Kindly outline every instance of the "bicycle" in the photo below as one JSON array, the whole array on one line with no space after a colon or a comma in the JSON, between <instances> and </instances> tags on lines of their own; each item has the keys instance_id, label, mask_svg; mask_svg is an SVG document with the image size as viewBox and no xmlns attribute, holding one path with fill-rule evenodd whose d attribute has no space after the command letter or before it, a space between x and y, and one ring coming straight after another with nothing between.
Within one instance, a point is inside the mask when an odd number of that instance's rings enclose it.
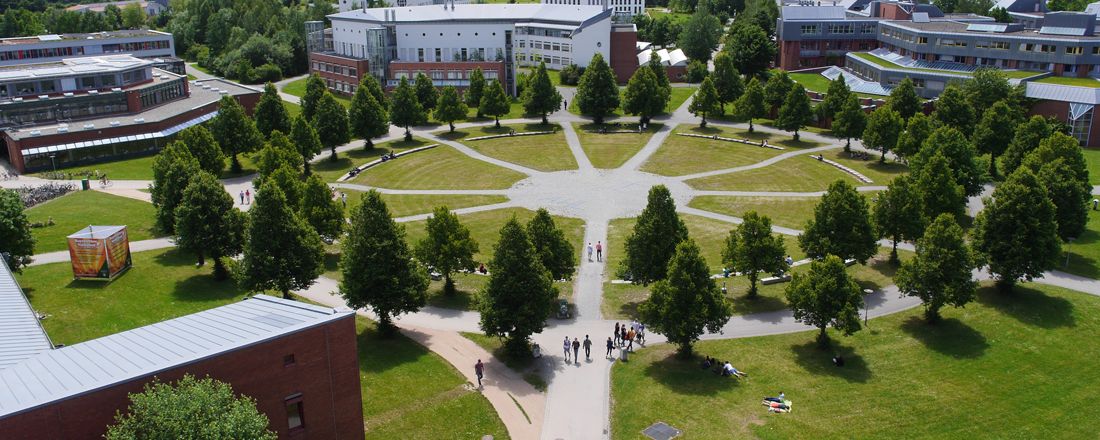
<instances>
[{"instance_id":1,"label":"bicycle","mask_svg":"<svg viewBox=\"0 0 1100 440\"><path fill-rule=\"evenodd\" d=\"M113 183L112 181L104 176L104 177L100 179L100 184L101 188L109 188Z\"/></svg>"}]
</instances>

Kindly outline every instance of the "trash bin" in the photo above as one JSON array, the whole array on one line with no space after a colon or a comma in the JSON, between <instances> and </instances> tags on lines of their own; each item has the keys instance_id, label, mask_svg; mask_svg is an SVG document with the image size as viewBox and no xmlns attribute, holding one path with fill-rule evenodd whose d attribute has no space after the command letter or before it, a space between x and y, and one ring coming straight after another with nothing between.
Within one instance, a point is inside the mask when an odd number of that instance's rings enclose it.
<instances>
[{"instance_id":1,"label":"trash bin","mask_svg":"<svg viewBox=\"0 0 1100 440\"><path fill-rule=\"evenodd\" d=\"M91 189L89 179L85 178L81 180L81 186L82 190L86 191Z\"/></svg>"},{"instance_id":2,"label":"trash bin","mask_svg":"<svg viewBox=\"0 0 1100 440\"><path fill-rule=\"evenodd\" d=\"M628 362L628 355L629 351L624 348L620 348L620 360L624 362Z\"/></svg>"}]
</instances>

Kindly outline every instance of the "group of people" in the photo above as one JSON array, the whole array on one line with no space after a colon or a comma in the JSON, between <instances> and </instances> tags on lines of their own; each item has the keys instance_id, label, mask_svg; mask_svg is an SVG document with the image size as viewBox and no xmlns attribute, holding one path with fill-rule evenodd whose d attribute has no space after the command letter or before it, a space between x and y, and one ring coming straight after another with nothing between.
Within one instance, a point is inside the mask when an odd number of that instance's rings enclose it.
<instances>
[{"instance_id":1,"label":"group of people","mask_svg":"<svg viewBox=\"0 0 1100 440\"><path fill-rule=\"evenodd\" d=\"M589 262L593 262L593 250L595 250L596 260L598 262L602 261L602 251L603 247L602 245L602 241L598 241L595 247L589 242L587 246L587 257Z\"/></svg>"},{"instance_id":2,"label":"group of people","mask_svg":"<svg viewBox=\"0 0 1100 440\"><path fill-rule=\"evenodd\" d=\"M634 319L629 326L616 323L613 332L613 341L608 341L618 344L618 348L624 348L628 351L633 351L633 344L635 340L644 345L645 326ZM609 348L609 356L610 354L610 346Z\"/></svg>"},{"instance_id":3,"label":"group of people","mask_svg":"<svg viewBox=\"0 0 1100 440\"><path fill-rule=\"evenodd\" d=\"M762 401L762 405L767 406L769 411L769 412L782 413L790 412L791 408L791 402L787 400L785 394L780 390L778 397L764 397Z\"/></svg>"},{"instance_id":4,"label":"group of people","mask_svg":"<svg viewBox=\"0 0 1100 440\"><path fill-rule=\"evenodd\" d=\"M568 336L564 337L563 348L566 363L573 362L579 364L579 351L583 345L583 348L586 356L586 360L590 360L592 342L587 334L583 342L575 337L571 342ZM570 351L572 349L572 356L571 358Z\"/></svg>"},{"instance_id":5,"label":"group of people","mask_svg":"<svg viewBox=\"0 0 1100 440\"><path fill-rule=\"evenodd\" d=\"M384 162L391 160L394 160L398 157L395 153L391 152L387 154L383 154L381 157L381 161Z\"/></svg>"},{"instance_id":6,"label":"group of people","mask_svg":"<svg viewBox=\"0 0 1100 440\"><path fill-rule=\"evenodd\" d=\"M251 204L251 200L252 194L250 189L240 191L239 197L240 199L240 204L244 205Z\"/></svg>"},{"instance_id":7,"label":"group of people","mask_svg":"<svg viewBox=\"0 0 1100 440\"><path fill-rule=\"evenodd\" d=\"M714 358L707 356L702 363L702 367L704 370L709 369L716 374L718 374L724 377L731 377L744 378L748 376L748 374L735 368L728 360L723 362L721 362Z\"/></svg>"}]
</instances>

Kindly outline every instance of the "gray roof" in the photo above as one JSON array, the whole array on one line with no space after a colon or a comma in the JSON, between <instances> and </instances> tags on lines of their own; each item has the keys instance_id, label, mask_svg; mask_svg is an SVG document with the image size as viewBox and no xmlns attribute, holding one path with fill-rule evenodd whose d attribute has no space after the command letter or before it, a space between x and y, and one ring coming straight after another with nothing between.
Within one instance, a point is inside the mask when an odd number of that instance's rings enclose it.
<instances>
[{"instance_id":1,"label":"gray roof","mask_svg":"<svg viewBox=\"0 0 1100 440\"><path fill-rule=\"evenodd\" d=\"M781 16L783 20L837 20L846 18L846 8L842 6L783 6L781 12Z\"/></svg>"},{"instance_id":2,"label":"gray roof","mask_svg":"<svg viewBox=\"0 0 1100 440\"><path fill-rule=\"evenodd\" d=\"M1100 105L1100 88L1085 87L1043 83L1028 81L1026 84L1026 97L1030 98L1064 102L1096 105Z\"/></svg>"},{"instance_id":3,"label":"gray roof","mask_svg":"<svg viewBox=\"0 0 1100 440\"><path fill-rule=\"evenodd\" d=\"M61 348L47 351L0 371L0 418L53 402L70 398L117 384L145 377L333 321L354 316L351 310L337 310L264 295L257 295L249 299L197 313Z\"/></svg>"},{"instance_id":4,"label":"gray roof","mask_svg":"<svg viewBox=\"0 0 1100 440\"><path fill-rule=\"evenodd\" d=\"M603 6L535 4L455 4L452 9L437 5L405 7L358 9L329 15L330 19L336 20L343 19L372 22L395 22L400 23L423 22L490 21L522 22L527 21L547 21L580 23L604 13Z\"/></svg>"},{"instance_id":5,"label":"gray roof","mask_svg":"<svg viewBox=\"0 0 1100 440\"><path fill-rule=\"evenodd\" d=\"M24 295L7 264L0 257L0 370L3 370L24 360L52 348L52 344L39 322L36 315Z\"/></svg>"}]
</instances>

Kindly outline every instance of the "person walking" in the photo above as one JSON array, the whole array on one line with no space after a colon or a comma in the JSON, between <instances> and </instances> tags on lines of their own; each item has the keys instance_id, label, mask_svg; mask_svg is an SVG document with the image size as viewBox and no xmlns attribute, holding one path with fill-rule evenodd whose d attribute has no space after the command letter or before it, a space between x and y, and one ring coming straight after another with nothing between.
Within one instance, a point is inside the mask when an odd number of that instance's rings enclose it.
<instances>
[{"instance_id":1,"label":"person walking","mask_svg":"<svg viewBox=\"0 0 1100 440\"><path fill-rule=\"evenodd\" d=\"M597 261L600 262L602 261L602 242L598 241L596 245L596 251Z\"/></svg>"},{"instance_id":2,"label":"person walking","mask_svg":"<svg viewBox=\"0 0 1100 440\"><path fill-rule=\"evenodd\" d=\"M620 337L619 344L620 342L620 347L624 346L626 344L627 332L627 328L624 324L620 328Z\"/></svg>"},{"instance_id":3,"label":"person walking","mask_svg":"<svg viewBox=\"0 0 1100 440\"><path fill-rule=\"evenodd\" d=\"M626 336L627 346L627 350L629 351L633 351L633 340L636 335L636 333L634 329L629 329Z\"/></svg>"},{"instance_id":4,"label":"person walking","mask_svg":"<svg viewBox=\"0 0 1100 440\"><path fill-rule=\"evenodd\" d=\"M345 208L347 207L347 195L346 193L341 191L341 198L344 209Z\"/></svg>"},{"instance_id":5,"label":"person walking","mask_svg":"<svg viewBox=\"0 0 1100 440\"><path fill-rule=\"evenodd\" d=\"M570 353L571 343L568 337L569 336L566 336L563 343L563 348L565 360L567 363L570 362Z\"/></svg>"},{"instance_id":6,"label":"person walking","mask_svg":"<svg viewBox=\"0 0 1100 440\"><path fill-rule=\"evenodd\" d=\"M251 192L250 190L246 190L245 193L246 199L246 203L244 204L251 204Z\"/></svg>"},{"instance_id":7,"label":"person walking","mask_svg":"<svg viewBox=\"0 0 1100 440\"><path fill-rule=\"evenodd\" d=\"M586 360L590 360L590 357L592 342L589 338L589 335L586 335L586 339L583 343L583 347L586 354Z\"/></svg>"},{"instance_id":8,"label":"person walking","mask_svg":"<svg viewBox=\"0 0 1100 440\"><path fill-rule=\"evenodd\" d=\"M614 327L613 336L615 342L618 343L620 335L620 328L619 323L616 322Z\"/></svg>"},{"instance_id":9,"label":"person walking","mask_svg":"<svg viewBox=\"0 0 1100 440\"><path fill-rule=\"evenodd\" d=\"M605 357L607 358L611 358L612 356L612 351L614 347L614 343L612 339L612 337L608 337L607 341L606 342L606 353Z\"/></svg>"},{"instance_id":10,"label":"person walking","mask_svg":"<svg viewBox=\"0 0 1100 440\"><path fill-rule=\"evenodd\" d=\"M240 202L240 204L244 205L244 199L245 197L244 192L242 189L239 194Z\"/></svg>"},{"instance_id":11,"label":"person walking","mask_svg":"<svg viewBox=\"0 0 1100 440\"><path fill-rule=\"evenodd\" d=\"M592 262L593 251L593 247L591 243L588 243L587 248L587 258L589 262Z\"/></svg>"},{"instance_id":12,"label":"person walking","mask_svg":"<svg viewBox=\"0 0 1100 440\"><path fill-rule=\"evenodd\" d=\"M637 338L640 344L644 347L645 341L645 327L643 323L639 323L638 326Z\"/></svg>"},{"instance_id":13,"label":"person walking","mask_svg":"<svg viewBox=\"0 0 1100 440\"><path fill-rule=\"evenodd\" d=\"M573 355L573 362L579 364L579 350L581 345L578 339L579 338L574 338L573 343L572 341Z\"/></svg>"},{"instance_id":14,"label":"person walking","mask_svg":"<svg viewBox=\"0 0 1100 440\"><path fill-rule=\"evenodd\" d=\"M477 377L478 381L478 385L479 389L483 388L482 381L484 373L484 366L481 359L479 359L475 365L475 373Z\"/></svg>"}]
</instances>

